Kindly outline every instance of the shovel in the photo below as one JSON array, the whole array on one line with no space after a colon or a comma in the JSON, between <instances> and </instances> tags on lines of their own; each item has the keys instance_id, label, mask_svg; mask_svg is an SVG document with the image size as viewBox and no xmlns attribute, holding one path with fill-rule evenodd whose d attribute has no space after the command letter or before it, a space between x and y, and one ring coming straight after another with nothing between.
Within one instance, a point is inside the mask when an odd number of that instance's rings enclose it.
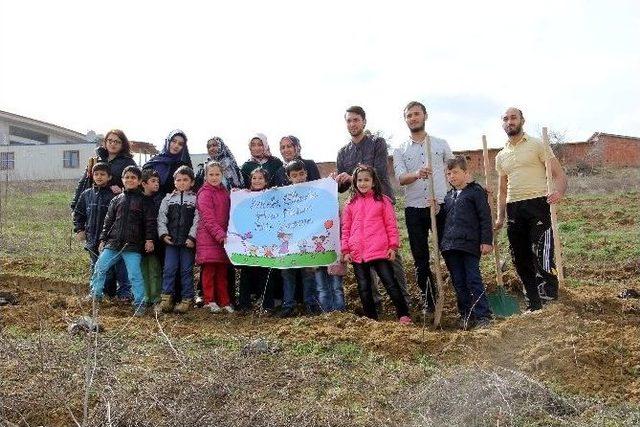
<instances>
[{"instance_id":1,"label":"shovel","mask_svg":"<svg viewBox=\"0 0 640 427\"><path fill-rule=\"evenodd\" d=\"M489 304L494 315L501 317L508 317L520 312L519 305L517 299L507 293L503 281L503 269L504 263L501 263L499 254L498 243L496 232L493 232L493 247L497 287L495 291L488 293L488 298ZM489 179L489 162L486 136L482 135L485 178L485 185L487 190L490 190ZM492 224L495 223L495 210L491 208ZM492 200L489 200L490 208L492 205Z\"/></svg>"}]
</instances>

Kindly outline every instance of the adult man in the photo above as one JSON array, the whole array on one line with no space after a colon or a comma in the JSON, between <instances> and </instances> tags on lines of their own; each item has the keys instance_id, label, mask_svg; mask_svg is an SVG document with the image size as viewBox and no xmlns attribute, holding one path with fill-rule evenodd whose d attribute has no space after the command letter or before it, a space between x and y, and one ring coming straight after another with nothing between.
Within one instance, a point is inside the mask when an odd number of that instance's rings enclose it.
<instances>
[{"instance_id":1,"label":"adult man","mask_svg":"<svg viewBox=\"0 0 640 427\"><path fill-rule=\"evenodd\" d=\"M352 106L347 109L344 116L348 131L352 140L339 150L336 163L337 173L335 178L340 192L344 192L349 189L352 181L352 173L359 164L369 165L375 169L382 186L382 191L395 205L395 196L389 180L387 171L388 153L386 142L383 138L374 136L365 132L366 122L366 115L364 109L359 106ZM399 252L393 262L394 273L407 303L409 305L409 298L406 288L406 278ZM380 296L377 292L377 286L374 286L374 297L378 303Z\"/></svg>"},{"instance_id":2,"label":"adult man","mask_svg":"<svg viewBox=\"0 0 640 427\"><path fill-rule=\"evenodd\" d=\"M550 149L545 149L540 140L524 133L523 128L525 121L521 110L511 107L502 116L503 128L509 138L505 146L496 156L496 169L499 175L498 205L495 229L499 229L503 226L506 212L507 224L507 233L510 243L513 261L528 298L530 311L542 309L543 301L558 299L558 281L554 273L553 252L553 243L549 204L559 202L566 192L567 178L558 161ZM545 157L549 155L549 163L554 183L554 190L549 195L547 191ZM543 279L538 281L536 275Z\"/></svg>"},{"instance_id":3,"label":"adult man","mask_svg":"<svg viewBox=\"0 0 640 427\"><path fill-rule=\"evenodd\" d=\"M445 165L447 160L454 157L446 140L428 135L425 129L425 123L428 117L425 106L419 102L413 101L408 103L404 110L404 118L411 134L394 153L394 167L396 176L401 184L405 189L405 218L411 251L414 261L417 282L422 294L425 312L434 312L436 292L433 276L429 264L429 252L428 235L431 228L430 209L434 208L432 204L429 187L429 179L433 179L436 201L436 225L440 237L444 223L444 216L441 207L448 189L445 174ZM430 144L432 157L432 168L427 167L428 163L425 144Z\"/></svg>"}]
</instances>

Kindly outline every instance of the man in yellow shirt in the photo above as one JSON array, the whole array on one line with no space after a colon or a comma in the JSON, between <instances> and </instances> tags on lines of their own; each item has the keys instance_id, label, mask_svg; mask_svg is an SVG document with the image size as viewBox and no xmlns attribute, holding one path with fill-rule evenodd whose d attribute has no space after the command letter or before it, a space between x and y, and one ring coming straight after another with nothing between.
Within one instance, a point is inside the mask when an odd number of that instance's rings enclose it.
<instances>
[{"instance_id":1,"label":"man in yellow shirt","mask_svg":"<svg viewBox=\"0 0 640 427\"><path fill-rule=\"evenodd\" d=\"M541 310L543 302L558 299L558 284L553 261L553 240L549 204L559 202L565 194L567 183L567 178L559 162L549 148L547 152L540 140L524 133L523 128L525 120L521 110L511 107L502 115L502 126L508 137L507 145L496 155L496 169L499 175L498 205L495 229L499 230L503 226L506 213L507 223L507 231L514 265L525 289L529 304L529 311ZM549 165L553 176L554 190L548 195L546 180L545 161L547 154L550 158Z\"/></svg>"}]
</instances>

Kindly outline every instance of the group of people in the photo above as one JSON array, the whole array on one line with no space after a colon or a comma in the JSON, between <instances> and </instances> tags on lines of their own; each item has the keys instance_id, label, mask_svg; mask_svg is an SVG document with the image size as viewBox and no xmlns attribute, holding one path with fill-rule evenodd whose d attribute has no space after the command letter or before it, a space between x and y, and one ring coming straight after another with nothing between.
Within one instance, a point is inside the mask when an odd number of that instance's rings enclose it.
<instances>
[{"instance_id":1,"label":"group of people","mask_svg":"<svg viewBox=\"0 0 640 427\"><path fill-rule=\"evenodd\" d=\"M285 318L295 314L296 300L303 302L306 314L345 309L342 281L348 263L352 264L364 315L377 320L382 299L376 282L382 283L395 307L398 320L403 324L411 324L409 297L403 264L398 251L400 240L394 207L395 197L388 175L388 148L385 140L366 131L366 113L359 105L348 108L343 116L351 140L339 150L333 176L340 192L351 191L341 216L341 259L329 267L277 269L241 266L238 292L235 287L237 273L224 250L229 219L230 190L256 191L320 179L317 163L301 157L301 141L291 134L280 139L281 160L272 155L266 136L258 133L249 140L250 159L240 166L222 139L216 136L207 141L208 160L194 172L184 131L174 130L168 135L162 152L138 168L132 158L128 141L122 130L109 130L79 183L72 204L75 231L89 253L91 265L90 298L100 300L104 295L133 301L135 315L143 315L148 305L158 303L162 312L187 312L194 304L207 307L213 312L251 311L255 302L265 314L276 313ZM493 232L506 222L515 267L522 281L531 312L558 296L557 278L554 272L549 203L558 203L566 189L566 177L553 153L523 131L524 117L520 109L510 108L501 116L508 141L495 160L499 177L497 220L493 225L486 189L473 181L464 156L454 156L447 142L426 133L427 110L423 104L413 101L403 109L410 136L393 153L395 174L405 191L405 219L424 313L433 313L438 296L430 267L428 238L431 227L431 208L435 213L438 242L455 290L461 327L484 327L490 323L492 316L480 273L480 255L491 253ZM544 163L548 157L556 189L548 195ZM194 286L194 263L200 266L199 293ZM428 190L432 180L435 196Z\"/></svg>"}]
</instances>

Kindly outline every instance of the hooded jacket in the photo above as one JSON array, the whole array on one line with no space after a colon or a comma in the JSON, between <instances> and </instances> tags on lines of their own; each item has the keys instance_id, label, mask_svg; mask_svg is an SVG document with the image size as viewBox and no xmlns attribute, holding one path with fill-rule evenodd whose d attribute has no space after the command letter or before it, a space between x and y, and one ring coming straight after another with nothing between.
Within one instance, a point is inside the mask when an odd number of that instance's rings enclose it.
<instances>
[{"instance_id":1,"label":"hooded jacket","mask_svg":"<svg viewBox=\"0 0 640 427\"><path fill-rule=\"evenodd\" d=\"M153 240L155 235L156 218L153 214L153 208L151 199L147 197L139 189L125 190L120 194L114 197L110 203L99 240L104 243L107 249L143 252L145 240Z\"/></svg>"},{"instance_id":2,"label":"hooded jacket","mask_svg":"<svg viewBox=\"0 0 640 427\"><path fill-rule=\"evenodd\" d=\"M104 222L110 202L116 196L108 186L100 187L94 186L86 190L81 194L73 211L74 233L85 231L86 237L85 248L95 252L99 244L99 238L103 228Z\"/></svg>"},{"instance_id":3,"label":"hooded jacket","mask_svg":"<svg viewBox=\"0 0 640 427\"><path fill-rule=\"evenodd\" d=\"M196 263L200 264L217 262L230 263L222 243L227 236L229 219L230 199L228 191L221 185L213 186L206 181L198 192L197 199L197 207L200 217L197 230Z\"/></svg>"},{"instance_id":4,"label":"hooded jacket","mask_svg":"<svg viewBox=\"0 0 640 427\"><path fill-rule=\"evenodd\" d=\"M399 246L399 237L397 223L393 206L390 199L383 195L381 200L375 200L372 190L364 195L358 193L347 204L343 212L342 221L342 234L341 239L342 253L351 255L353 262L359 263L382 259L387 259L387 253L389 249L397 250Z\"/></svg>"},{"instance_id":5,"label":"hooded jacket","mask_svg":"<svg viewBox=\"0 0 640 427\"><path fill-rule=\"evenodd\" d=\"M198 221L198 213L196 210L196 195L191 190L182 192L175 191L165 196L161 203L158 215L158 235L161 240L167 235L171 237L174 246L184 246L188 238L196 243L196 232Z\"/></svg>"},{"instance_id":6,"label":"hooded jacket","mask_svg":"<svg viewBox=\"0 0 640 427\"><path fill-rule=\"evenodd\" d=\"M449 191L445 197L444 206L445 221L444 230L440 239L440 248L442 252L450 250L460 250L480 257L480 244L492 245L492 226L491 213L487 198L487 194L484 188L475 182L471 182L461 190L458 195L455 189Z\"/></svg>"}]
</instances>

